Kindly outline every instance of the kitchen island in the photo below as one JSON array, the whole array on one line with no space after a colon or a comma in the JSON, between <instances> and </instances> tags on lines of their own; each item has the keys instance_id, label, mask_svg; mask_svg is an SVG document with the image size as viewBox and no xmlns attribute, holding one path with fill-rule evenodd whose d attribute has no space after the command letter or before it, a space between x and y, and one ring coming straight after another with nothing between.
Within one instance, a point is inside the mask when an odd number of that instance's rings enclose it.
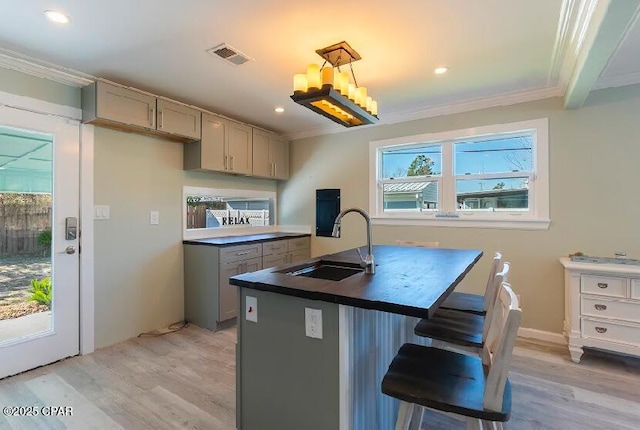
<instances>
[{"instance_id":1,"label":"kitchen island","mask_svg":"<svg viewBox=\"0 0 640 430\"><path fill-rule=\"evenodd\" d=\"M360 258L354 249L305 261L232 277L229 283L240 287L237 354L237 428L243 430L266 429L291 430L363 429L372 430L393 428L397 411L397 401L380 393L380 381L400 346L407 341L420 342L412 333L417 318L428 318L479 259L483 253L478 250L424 248L397 246L375 246L373 251L376 259L375 274L369 275L358 270Z\"/></svg>"}]
</instances>

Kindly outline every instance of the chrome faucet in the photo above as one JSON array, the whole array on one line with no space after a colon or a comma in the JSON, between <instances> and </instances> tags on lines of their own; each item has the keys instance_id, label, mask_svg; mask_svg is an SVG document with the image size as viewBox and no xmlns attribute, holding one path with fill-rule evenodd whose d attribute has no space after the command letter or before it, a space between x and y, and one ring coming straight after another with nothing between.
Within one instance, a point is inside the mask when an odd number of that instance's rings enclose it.
<instances>
[{"instance_id":1,"label":"chrome faucet","mask_svg":"<svg viewBox=\"0 0 640 430\"><path fill-rule=\"evenodd\" d=\"M374 258L372 252L372 237L371 220L369 214L361 208L348 208L339 213L335 220L332 235L334 237L340 237L341 227L341 220L348 212L356 212L362 215L366 221L367 231L367 255L363 258L359 248L356 248L361 261L361 265L365 270L365 274L374 274L375 268Z\"/></svg>"}]
</instances>

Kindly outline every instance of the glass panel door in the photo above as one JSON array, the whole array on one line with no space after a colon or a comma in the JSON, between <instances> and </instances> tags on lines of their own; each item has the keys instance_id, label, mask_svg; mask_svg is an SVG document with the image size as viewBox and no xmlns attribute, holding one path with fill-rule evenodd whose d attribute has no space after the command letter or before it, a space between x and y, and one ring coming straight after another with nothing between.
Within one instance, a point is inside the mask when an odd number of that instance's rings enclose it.
<instances>
[{"instance_id":1,"label":"glass panel door","mask_svg":"<svg viewBox=\"0 0 640 430\"><path fill-rule=\"evenodd\" d=\"M0 111L0 378L55 361L79 353L79 256L78 252L79 174L79 126L77 122L1 106Z\"/></svg>"}]
</instances>

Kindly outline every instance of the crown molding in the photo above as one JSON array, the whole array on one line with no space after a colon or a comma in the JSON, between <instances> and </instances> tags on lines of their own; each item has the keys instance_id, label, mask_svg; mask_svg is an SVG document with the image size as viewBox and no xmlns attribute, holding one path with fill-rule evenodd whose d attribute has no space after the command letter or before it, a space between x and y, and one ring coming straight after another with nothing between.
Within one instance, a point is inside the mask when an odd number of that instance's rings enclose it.
<instances>
[{"instance_id":1,"label":"crown molding","mask_svg":"<svg viewBox=\"0 0 640 430\"><path fill-rule=\"evenodd\" d=\"M554 97L564 96L564 89L554 86L515 92L505 93L489 97L469 100L438 106L431 106L408 109L382 114L379 122L375 124L357 127L358 130L371 127L375 127L440 116L449 115L480 110L489 108L513 105ZM296 140L323 135L339 133L356 130L352 128L346 129L342 127L331 125L327 126L317 127L285 135L288 140Z\"/></svg>"},{"instance_id":2,"label":"crown molding","mask_svg":"<svg viewBox=\"0 0 640 430\"><path fill-rule=\"evenodd\" d=\"M67 85L77 87L83 87L94 82L96 78L90 75L71 69L21 54L17 52L2 48L0 48L0 67L17 71L34 76L50 80Z\"/></svg>"}]
</instances>

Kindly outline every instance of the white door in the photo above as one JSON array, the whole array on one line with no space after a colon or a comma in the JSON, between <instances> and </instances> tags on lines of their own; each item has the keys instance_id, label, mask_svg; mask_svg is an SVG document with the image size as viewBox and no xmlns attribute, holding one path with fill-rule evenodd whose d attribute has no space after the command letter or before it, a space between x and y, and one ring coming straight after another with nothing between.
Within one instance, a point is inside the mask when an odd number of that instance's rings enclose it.
<instances>
[{"instance_id":1,"label":"white door","mask_svg":"<svg viewBox=\"0 0 640 430\"><path fill-rule=\"evenodd\" d=\"M51 301L47 309L25 316L0 320L0 378L53 362L79 353L79 239L79 226L76 231L76 236L67 235L66 223L80 225L79 214L79 180L80 126L77 121L12 108L0 105L0 127L6 139L0 141L0 193L9 199L19 194L25 196L46 195L42 188L48 179L50 210L50 251L48 245L33 258L45 259L45 263L50 263ZM18 261L22 268L29 268L28 262L31 254L24 254L24 241L21 249L15 248L13 253L0 255L0 271L4 268L5 273L0 272L0 279L8 279L16 274L15 267L2 262ZM33 306L33 302L24 296L24 306ZM28 294L24 288L20 293Z\"/></svg>"}]
</instances>

